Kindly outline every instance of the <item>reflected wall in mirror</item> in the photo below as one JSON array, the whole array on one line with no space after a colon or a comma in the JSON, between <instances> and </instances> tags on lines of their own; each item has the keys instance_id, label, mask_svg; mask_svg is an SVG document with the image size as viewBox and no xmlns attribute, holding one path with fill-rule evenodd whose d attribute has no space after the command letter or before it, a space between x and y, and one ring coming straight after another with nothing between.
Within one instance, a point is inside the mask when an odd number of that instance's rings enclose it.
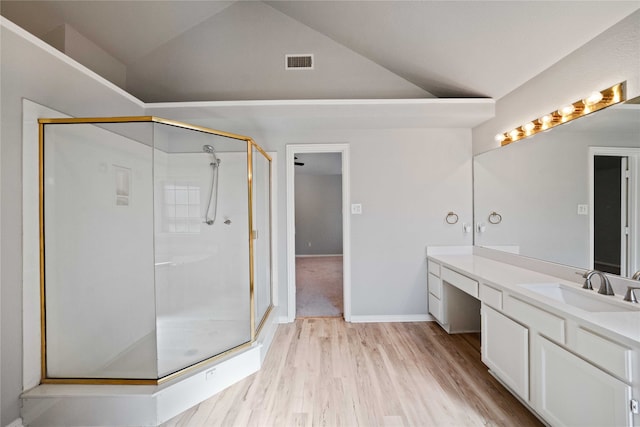
<instances>
[{"instance_id":1,"label":"reflected wall in mirror","mask_svg":"<svg viewBox=\"0 0 640 427\"><path fill-rule=\"evenodd\" d=\"M594 268L628 277L640 268L640 97L625 102L510 145L478 155L474 160L474 212L476 224L475 245L517 253L521 255L580 268ZM493 224L488 220L491 212L498 212L503 218L499 224Z\"/></svg>"}]
</instances>

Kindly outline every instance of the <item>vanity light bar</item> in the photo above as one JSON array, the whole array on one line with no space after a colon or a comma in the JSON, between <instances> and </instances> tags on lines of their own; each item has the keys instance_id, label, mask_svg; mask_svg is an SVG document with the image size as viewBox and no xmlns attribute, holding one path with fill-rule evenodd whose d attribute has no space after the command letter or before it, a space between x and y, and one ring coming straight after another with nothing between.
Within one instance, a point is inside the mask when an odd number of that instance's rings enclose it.
<instances>
[{"instance_id":1,"label":"vanity light bar","mask_svg":"<svg viewBox=\"0 0 640 427\"><path fill-rule=\"evenodd\" d=\"M507 132L497 134L495 140L503 146L507 145L511 143L568 122L591 113L621 102L625 101L625 87L624 83L620 83L601 91L597 91L580 100L562 107L555 111L534 120Z\"/></svg>"}]
</instances>

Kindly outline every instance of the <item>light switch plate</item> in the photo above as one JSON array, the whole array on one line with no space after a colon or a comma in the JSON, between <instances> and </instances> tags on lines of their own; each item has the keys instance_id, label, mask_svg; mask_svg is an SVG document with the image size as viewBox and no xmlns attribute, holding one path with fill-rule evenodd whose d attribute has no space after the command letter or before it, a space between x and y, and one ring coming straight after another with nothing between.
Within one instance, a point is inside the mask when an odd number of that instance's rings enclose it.
<instances>
[{"instance_id":1,"label":"light switch plate","mask_svg":"<svg viewBox=\"0 0 640 427\"><path fill-rule=\"evenodd\" d=\"M577 214L580 215L588 215L588 205L584 204L580 204L578 205L577 206Z\"/></svg>"},{"instance_id":2,"label":"light switch plate","mask_svg":"<svg viewBox=\"0 0 640 427\"><path fill-rule=\"evenodd\" d=\"M352 204L351 207L351 213L354 214L362 214L362 205L360 204Z\"/></svg>"}]
</instances>

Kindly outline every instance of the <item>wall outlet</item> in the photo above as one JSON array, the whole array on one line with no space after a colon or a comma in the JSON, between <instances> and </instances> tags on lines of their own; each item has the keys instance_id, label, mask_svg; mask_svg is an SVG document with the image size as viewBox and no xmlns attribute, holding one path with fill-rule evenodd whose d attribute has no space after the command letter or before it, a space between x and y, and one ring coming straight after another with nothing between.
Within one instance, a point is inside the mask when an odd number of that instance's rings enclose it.
<instances>
[{"instance_id":1,"label":"wall outlet","mask_svg":"<svg viewBox=\"0 0 640 427\"><path fill-rule=\"evenodd\" d=\"M578 205L577 206L577 214L580 215L588 215L588 205L584 204L580 204Z\"/></svg>"},{"instance_id":2,"label":"wall outlet","mask_svg":"<svg viewBox=\"0 0 640 427\"><path fill-rule=\"evenodd\" d=\"M362 214L362 205L360 204L352 204L351 207L351 213L354 214Z\"/></svg>"}]
</instances>

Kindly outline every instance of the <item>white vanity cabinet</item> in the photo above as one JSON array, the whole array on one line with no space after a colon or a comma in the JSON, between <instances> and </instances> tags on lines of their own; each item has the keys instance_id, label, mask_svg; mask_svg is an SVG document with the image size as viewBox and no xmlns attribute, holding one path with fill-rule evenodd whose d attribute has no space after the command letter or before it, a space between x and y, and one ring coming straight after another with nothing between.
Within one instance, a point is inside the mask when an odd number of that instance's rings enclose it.
<instances>
[{"instance_id":1,"label":"white vanity cabinet","mask_svg":"<svg viewBox=\"0 0 640 427\"><path fill-rule=\"evenodd\" d=\"M455 257L442 256L445 260L429 258L429 295L431 312L448 333L464 331L457 322L457 315L477 316L481 324L481 360L503 384L545 422L552 426L613 426L640 427L640 344L635 333L616 333L597 319L605 319L615 328L621 323L640 325L640 319L633 311L605 313L598 312L581 314L574 309L568 310L533 297L530 292L523 292L519 283L541 283L549 278L541 278L539 273L517 270L493 261L482 260L467 254L457 263ZM480 317L472 306L470 300L481 303ZM431 305L432 298L437 304Z\"/></svg>"},{"instance_id":2,"label":"white vanity cabinet","mask_svg":"<svg viewBox=\"0 0 640 427\"><path fill-rule=\"evenodd\" d=\"M539 383L537 412L553 426L579 426L583 427L620 426L633 426L633 420L630 405L633 389L627 384L606 373L597 367L543 337L539 337L540 367L537 377Z\"/></svg>"},{"instance_id":3,"label":"white vanity cabinet","mask_svg":"<svg viewBox=\"0 0 640 427\"><path fill-rule=\"evenodd\" d=\"M514 392L525 401L529 401L529 332L527 328L502 314L483 303L481 312L482 318L482 329L481 346L482 360L498 378Z\"/></svg>"},{"instance_id":4,"label":"white vanity cabinet","mask_svg":"<svg viewBox=\"0 0 640 427\"><path fill-rule=\"evenodd\" d=\"M442 302L442 282L440 278L440 264L434 262L430 260L428 263L428 301L429 313L442 325L447 324Z\"/></svg>"},{"instance_id":5,"label":"white vanity cabinet","mask_svg":"<svg viewBox=\"0 0 640 427\"><path fill-rule=\"evenodd\" d=\"M480 303L478 299L478 282L470 278L430 260L428 260L428 302L429 312L438 323L449 333L475 332L480 331Z\"/></svg>"},{"instance_id":6,"label":"white vanity cabinet","mask_svg":"<svg viewBox=\"0 0 640 427\"><path fill-rule=\"evenodd\" d=\"M511 295L507 295L504 301L504 314L516 320L516 325L529 330L528 351L529 357L527 369L530 375L531 395L525 397L514 384L513 366L511 371L505 371L504 364L496 367L484 362L500 379L529 404L544 419L554 426L633 426L633 415L630 409L633 354L632 350L582 328L575 322L531 304ZM486 346L491 350L491 335L503 332L506 323L503 319L501 329L495 326L495 322L487 325L488 342ZM523 359L518 352L519 346L512 344L510 350L520 363ZM492 319L491 308L484 309ZM494 317L501 315L495 311ZM483 354L485 347L483 335ZM518 330L512 324L511 329Z\"/></svg>"}]
</instances>

